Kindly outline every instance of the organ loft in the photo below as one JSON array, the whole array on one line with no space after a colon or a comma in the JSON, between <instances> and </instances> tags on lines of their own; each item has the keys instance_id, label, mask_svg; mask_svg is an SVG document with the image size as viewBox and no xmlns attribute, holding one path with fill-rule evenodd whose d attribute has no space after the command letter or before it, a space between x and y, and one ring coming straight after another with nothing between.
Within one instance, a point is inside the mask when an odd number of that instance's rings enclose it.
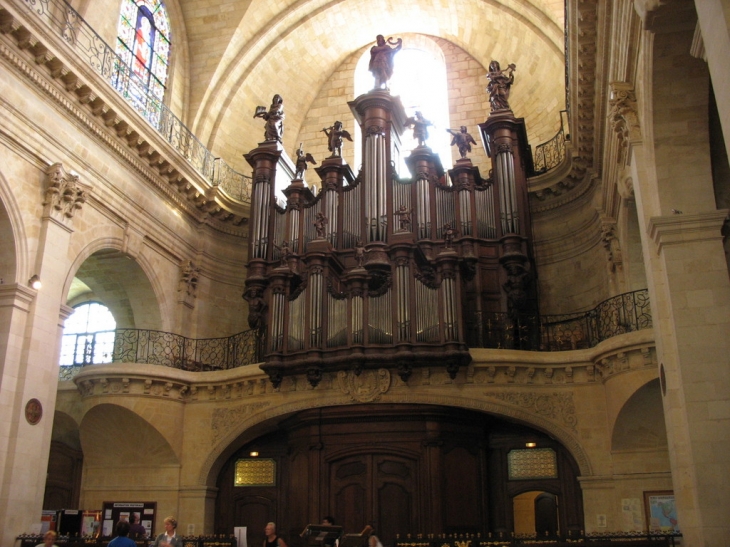
<instances>
[{"instance_id":1,"label":"organ loft","mask_svg":"<svg viewBox=\"0 0 730 547\"><path fill-rule=\"evenodd\" d=\"M529 349L538 345L536 278L527 194L527 177L532 172L532 160L523 119L515 118L508 101L515 66L502 71L497 61L490 63L487 91L491 107L479 127L450 130L461 157L447 173L425 141L427 123L420 113L409 119L400 100L386 89L394 56L402 42L379 38L371 51L370 69L375 77L376 88L348 103L362 134L362 164L356 172L342 160L341 148L351 136L339 121L325 131L331 155L309 171L310 184L303 179L308 165L317 161L299 148L295 166L282 148L280 139L284 119L283 98L276 94L269 109L258 107L255 116L266 119L265 140L244 156L253 169L248 272L243 296L249 303L249 325L259 331L263 369L276 387L286 376L305 373L310 384L316 387L324 373L392 367L405 382L417 367L444 367L451 377L470 362L469 346ZM468 156L476 129L493 167L485 178ZM404 158L408 173L400 172L401 137L411 124L419 145ZM320 181L312 185L313 170Z\"/></svg>"}]
</instances>

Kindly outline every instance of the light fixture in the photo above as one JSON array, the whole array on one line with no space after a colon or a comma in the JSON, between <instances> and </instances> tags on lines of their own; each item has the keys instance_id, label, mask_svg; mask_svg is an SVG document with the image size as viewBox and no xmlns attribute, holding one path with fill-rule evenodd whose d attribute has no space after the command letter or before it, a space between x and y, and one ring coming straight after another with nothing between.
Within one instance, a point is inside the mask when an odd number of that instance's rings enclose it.
<instances>
[{"instance_id":1,"label":"light fixture","mask_svg":"<svg viewBox=\"0 0 730 547\"><path fill-rule=\"evenodd\" d=\"M537 443L535 442L527 442L525 446L528 448L535 448L537 445Z\"/></svg>"},{"instance_id":2,"label":"light fixture","mask_svg":"<svg viewBox=\"0 0 730 547\"><path fill-rule=\"evenodd\" d=\"M42 284L38 275L34 274L29 280L29 286L36 290L39 290L42 286Z\"/></svg>"},{"instance_id":3,"label":"light fixture","mask_svg":"<svg viewBox=\"0 0 730 547\"><path fill-rule=\"evenodd\" d=\"M249 457L257 457L259 456L259 452L255 451L251 451L249 455L251 456Z\"/></svg>"}]
</instances>

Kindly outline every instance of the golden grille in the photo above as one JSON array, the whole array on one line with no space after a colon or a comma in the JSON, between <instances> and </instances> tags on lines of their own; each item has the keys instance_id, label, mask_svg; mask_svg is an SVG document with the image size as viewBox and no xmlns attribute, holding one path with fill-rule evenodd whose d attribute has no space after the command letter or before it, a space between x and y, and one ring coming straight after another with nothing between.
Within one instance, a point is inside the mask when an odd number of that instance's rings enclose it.
<instances>
[{"instance_id":1,"label":"golden grille","mask_svg":"<svg viewBox=\"0 0 730 547\"><path fill-rule=\"evenodd\" d=\"M234 486L276 486L276 465L274 459L238 459L235 465Z\"/></svg>"},{"instance_id":2,"label":"golden grille","mask_svg":"<svg viewBox=\"0 0 730 547\"><path fill-rule=\"evenodd\" d=\"M509 451L508 460L509 479L516 480L550 478L558 478L557 467L556 454L551 448L546 448L536 449L522 449Z\"/></svg>"}]
</instances>

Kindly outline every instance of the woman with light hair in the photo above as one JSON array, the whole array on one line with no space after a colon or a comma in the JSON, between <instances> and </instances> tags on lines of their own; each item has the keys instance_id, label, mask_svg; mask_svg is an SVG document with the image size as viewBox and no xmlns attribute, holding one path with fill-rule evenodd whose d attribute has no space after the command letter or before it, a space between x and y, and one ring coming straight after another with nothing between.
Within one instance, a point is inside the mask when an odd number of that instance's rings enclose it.
<instances>
[{"instance_id":1,"label":"woman with light hair","mask_svg":"<svg viewBox=\"0 0 730 547\"><path fill-rule=\"evenodd\" d=\"M284 540L277 535L276 530L276 524L270 521L265 528L265 535L266 537L264 541L263 547L288 547Z\"/></svg>"},{"instance_id":2,"label":"woman with light hair","mask_svg":"<svg viewBox=\"0 0 730 547\"><path fill-rule=\"evenodd\" d=\"M165 533L159 534L155 540L151 545L151 547L182 547L182 541L179 536L176 535L177 522L175 518L171 516L167 516L164 520Z\"/></svg>"},{"instance_id":3,"label":"woman with light hair","mask_svg":"<svg viewBox=\"0 0 730 547\"><path fill-rule=\"evenodd\" d=\"M49 530L44 534L43 539L44 539L43 543L37 545L37 547L58 547L55 543L57 537L57 533L53 530Z\"/></svg>"}]
</instances>

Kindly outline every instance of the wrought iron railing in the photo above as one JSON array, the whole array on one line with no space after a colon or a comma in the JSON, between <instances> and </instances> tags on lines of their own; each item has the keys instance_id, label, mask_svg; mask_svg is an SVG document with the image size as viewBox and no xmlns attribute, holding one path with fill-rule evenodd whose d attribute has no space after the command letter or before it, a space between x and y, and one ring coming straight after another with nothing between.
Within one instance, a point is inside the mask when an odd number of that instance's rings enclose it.
<instances>
[{"instance_id":1,"label":"wrought iron railing","mask_svg":"<svg viewBox=\"0 0 730 547\"><path fill-rule=\"evenodd\" d=\"M566 133L566 127L567 111L564 110L560 112L561 125L556 135L546 142L536 146L533 153L533 157L534 171L528 175L530 176L542 174L558 166L564 161L567 148L566 143L570 140L569 133Z\"/></svg>"},{"instance_id":2,"label":"wrought iron railing","mask_svg":"<svg viewBox=\"0 0 730 547\"><path fill-rule=\"evenodd\" d=\"M522 534L503 532L484 534L463 533L443 534L400 534L394 543L394 547L512 547L526 545L552 547L601 547L605 546L618 547L669 547L680 544L681 532L601 532L587 533L577 530L568 530L567 534L554 535Z\"/></svg>"},{"instance_id":3,"label":"wrought iron railing","mask_svg":"<svg viewBox=\"0 0 730 547\"><path fill-rule=\"evenodd\" d=\"M218 186L232 198L250 204L251 178L234 170L221 159L215 157L166 105L148 87L84 19L79 13L64 0L24 0L25 5L60 35L72 50L106 81L178 152L213 186Z\"/></svg>"},{"instance_id":4,"label":"wrought iron railing","mask_svg":"<svg viewBox=\"0 0 730 547\"><path fill-rule=\"evenodd\" d=\"M515 349L529 351L561 351L590 348L607 339L622 334L653 327L648 291L644 289L619 295L606 300L588 312L560 315L522 315L512 319L505 313L495 313L477 317L466 325L467 344L471 347ZM209 371L230 369L262 362L265 349L264 337L259 330L247 330L229 337L200 339L194 339L162 331L139 329L117 329L110 362L146 363L193 371ZM61 366L59 378L70 381L87 362L74 362L73 366Z\"/></svg>"},{"instance_id":5,"label":"wrought iron railing","mask_svg":"<svg viewBox=\"0 0 730 547\"><path fill-rule=\"evenodd\" d=\"M208 535L204 536L184 536L180 537L182 545L193 547L236 547L237 543L235 537L229 536L223 536ZM61 547L107 547L110 537L96 537L73 535L59 535L53 543ZM36 545L43 544L43 536L35 534L24 534L16 537L16 542L19 542L19 547L35 547ZM135 540L137 547L148 547L154 543L155 537Z\"/></svg>"},{"instance_id":6,"label":"wrought iron railing","mask_svg":"<svg viewBox=\"0 0 730 547\"><path fill-rule=\"evenodd\" d=\"M560 315L522 315L511 317L505 313L486 314L466 326L468 335L467 344L471 347L498 348L538 351L559 351L590 348L607 339L622 334L652 327L652 318L648 290L644 289L623 294L607 299L590 311Z\"/></svg>"}]
</instances>

